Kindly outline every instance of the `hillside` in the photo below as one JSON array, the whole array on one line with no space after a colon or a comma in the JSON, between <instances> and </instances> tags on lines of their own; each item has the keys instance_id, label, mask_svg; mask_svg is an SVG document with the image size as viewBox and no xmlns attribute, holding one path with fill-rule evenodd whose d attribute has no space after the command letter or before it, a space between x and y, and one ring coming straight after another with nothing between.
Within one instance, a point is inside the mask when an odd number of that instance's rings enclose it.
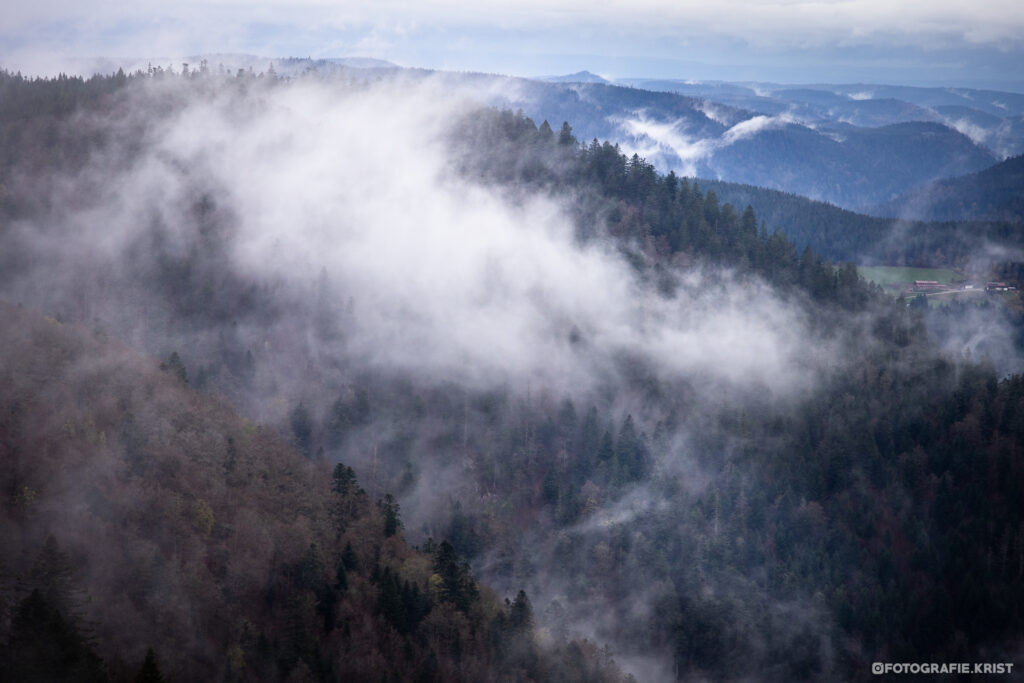
<instances>
[{"instance_id":1,"label":"hillside","mask_svg":"<svg viewBox=\"0 0 1024 683\"><path fill-rule=\"evenodd\" d=\"M1021 236L1012 223L985 221L931 221L897 220L850 211L828 203L770 189L706 179L694 179L694 184L705 191L713 191L720 200L736 206L751 206L769 230L780 230L801 249L807 247L834 261L854 261L860 263L904 264L925 267L964 267L970 264L979 269L994 258L983 254L985 245L1012 250L1021 247Z\"/></svg>"},{"instance_id":2,"label":"hillside","mask_svg":"<svg viewBox=\"0 0 1024 683\"><path fill-rule=\"evenodd\" d=\"M2 621L0 667L8 681L72 674L81 681L87 668L99 680L131 680L151 646L167 680L367 680L383 675L395 680L498 680L513 669L532 679L621 680L616 668L589 643L537 641L525 594L506 607L489 588L477 584L446 542L412 549L404 541L397 504L389 496L375 504L359 486L350 468L305 460L275 432L238 416L222 399L189 389L173 361L163 366L93 332L0 302L2 356L0 363L0 480L3 493L0 544L4 549L2 596L14 619ZM63 628L95 659L83 654L60 663L71 647L45 649L38 639L51 637ZM45 622L34 601L59 609L59 616Z\"/></svg>"},{"instance_id":3,"label":"hillside","mask_svg":"<svg viewBox=\"0 0 1024 683\"><path fill-rule=\"evenodd\" d=\"M1024 156L1015 156L976 173L942 180L928 184L895 198L888 202L868 208L868 212L874 215L899 217L908 219L950 221L985 220L1019 224L1024 223Z\"/></svg>"},{"instance_id":4,"label":"hillside","mask_svg":"<svg viewBox=\"0 0 1024 683\"><path fill-rule=\"evenodd\" d=\"M976 145L965 136L942 125L929 123L905 123L876 128L859 128L851 126L823 126L820 131L793 124L767 130L753 137L740 140L716 152L706 163L706 168L698 165L698 174L730 181L767 187L830 202L848 208L891 196L904 188L920 184L924 179L941 177L957 169L980 169L992 163L995 156Z\"/></svg>"}]
</instances>

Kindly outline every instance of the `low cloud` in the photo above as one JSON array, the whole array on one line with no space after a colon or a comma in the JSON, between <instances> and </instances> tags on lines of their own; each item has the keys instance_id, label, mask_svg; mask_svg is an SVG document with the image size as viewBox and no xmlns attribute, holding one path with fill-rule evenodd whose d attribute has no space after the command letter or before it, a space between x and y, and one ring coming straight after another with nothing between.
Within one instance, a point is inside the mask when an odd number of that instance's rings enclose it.
<instances>
[{"instance_id":1,"label":"low cloud","mask_svg":"<svg viewBox=\"0 0 1024 683\"><path fill-rule=\"evenodd\" d=\"M611 243L601 239L582 246L560 200L532 195L514 203L451 172L450 124L494 93L453 92L443 79L410 79L361 88L345 88L308 81L260 89L246 96L223 94L189 100L162 120L154 121L148 145L126 168L118 158L98 158L78 175L60 183L69 196L81 195L84 187L99 187L89 206L56 218L57 225L42 231L24 224L18 233L44 271L28 271L8 287L7 296L55 309L90 277L70 274L100 271L129 290L106 290L106 317L115 316L122 299L145 297L131 284L138 266L124 249L157 225L166 244L185 252L192 237L181 233L193 201L205 192L228 225L224 270L248 281L283 286L293 310L281 316L272 330L247 332L270 348L307 336L300 300L318 287L331 311L347 302L344 343L309 351L419 375L485 386L508 381L535 382L559 391L587 385L623 357L637 357L670 376L701 374L732 385L755 383L785 392L807 379L805 326L798 308L782 303L767 286L722 272L679 273L676 293L669 297L643 282ZM722 142L689 139L674 126L647 121L641 115L622 125L669 147L687 163L704 159L717 144L729 144L785 122L781 117L757 117L729 128ZM67 290L42 287L63 272ZM192 348L194 339L177 339L179 348Z\"/></svg>"},{"instance_id":2,"label":"low cloud","mask_svg":"<svg viewBox=\"0 0 1024 683\"><path fill-rule=\"evenodd\" d=\"M637 154L655 164L677 169L685 176L697 176L697 165L711 156L717 143L714 138L702 138L688 135L684 121L665 122L649 119L645 111L639 111L631 118L616 119L614 122L628 134L634 138L632 142L623 142L623 146L628 152Z\"/></svg>"},{"instance_id":3,"label":"low cloud","mask_svg":"<svg viewBox=\"0 0 1024 683\"><path fill-rule=\"evenodd\" d=\"M727 146L739 141L753 137L762 131L776 129L795 122L791 116L785 114L774 116L759 115L738 123L727 130L722 137L724 143L723 146Z\"/></svg>"},{"instance_id":4,"label":"low cloud","mask_svg":"<svg viewBox=\"0 0 1024 683\"><path fill-rule=\"evenodd\" d=\"M789 112L773 116L757 115L733 124L717 137L690 135L686 120L660 121L652 119L642 109L629 118L617 118L612 120L634 140L622 144L631 153L636 153L665 170L675 170L686 176L697 176L699 164L711 162L716 152L737 142L752 138L762 132L781 128L798 122ZM709 103L702 103L696 108L710 119L720 123L726 123Z\"/></svg>"},{"instance_id":5,"label":"low cloud","mask_svg":"<svg viewBox=\"0 0 1024 683\"><path fill-rule=\"evenodd\" d=\"M991 135L991 132L980 126L973 124L966 119L960 119L950 120L946 119L945 123L969 138L976 144L986 146Z\"/></svg>"},{"instance_id":6,"label":"low cloud","mask_svg":"<svg viewBox=\"0 0 1024 683\"><path fill-rule=\"evenodd\" d=\"M695 108L713 121L726 126L730 126L734 117L730 116L728 112L722 110L722 108L714 103L706 100L700 100L695 107Z\"/></svg>"}]
</instances>

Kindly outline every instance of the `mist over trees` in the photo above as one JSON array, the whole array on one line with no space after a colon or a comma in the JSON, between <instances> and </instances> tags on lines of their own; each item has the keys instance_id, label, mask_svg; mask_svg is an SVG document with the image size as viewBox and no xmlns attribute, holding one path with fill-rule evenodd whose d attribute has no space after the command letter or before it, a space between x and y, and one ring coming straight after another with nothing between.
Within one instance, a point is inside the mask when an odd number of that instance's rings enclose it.
<instances>
[{"instance_id":1,"label":"mist over trees","mask_svg":"<svg viewBox=\"0 0 1024 683\"><path fill-rule=\"evenodd\" d=\"M350 74L285 80L269 74L222 74L206 67L188 72L38 80L0 73L0 339L0 474L4 559L0 571L4 675L38 675L58 651L69 672L89 680L536 680L868 680L872 661L1012 661L1019 650L1024 564L1024 380L943 345L957 320L906 306L860 278L853 263L834 263L770 230L758 213L602 141L576 139L571 121L534 121L423 77L366 82ZM1016 338L1020 317L1008 311L998 326Z\"/></svg>"}]
</instances>

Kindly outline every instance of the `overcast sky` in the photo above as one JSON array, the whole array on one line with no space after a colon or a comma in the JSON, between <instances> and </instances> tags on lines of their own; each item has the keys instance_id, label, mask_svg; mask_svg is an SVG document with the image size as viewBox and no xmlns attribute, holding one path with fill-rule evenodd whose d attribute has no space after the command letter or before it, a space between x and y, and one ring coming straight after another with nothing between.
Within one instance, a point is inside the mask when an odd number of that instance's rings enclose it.
<instances>
[{"instance_id":1,"label":"overcast sky","mask_svg":"<svg viewBox=\"0 0 1024 683\"><path fill-rule=\"evenodd\" d=\"M69 67L71 60L96 57L169 58L199 54L240 52L264 56L375 57L409 66L507 73L526 76L567 73L586 69L611 77L655 77L792 82L857 82L960 85L1024 90L1024 2L1017 0L842 0L753 2L737 0L611 0L598 5L580 0L477 0L472 3L449 0L388 0L345 2L326 0L283 0L198 2L187 0L137 0L133 3L38 0L7 3L0 15L0 61L6 67L38 74Z\"/></svg>"}]
</instances>

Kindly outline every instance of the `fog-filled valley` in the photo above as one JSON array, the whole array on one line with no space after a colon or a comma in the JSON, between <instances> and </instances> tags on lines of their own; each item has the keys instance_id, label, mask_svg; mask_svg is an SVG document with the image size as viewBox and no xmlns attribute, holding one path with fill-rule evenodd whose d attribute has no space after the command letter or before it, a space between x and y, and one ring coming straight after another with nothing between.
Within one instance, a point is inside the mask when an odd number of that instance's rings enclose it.
<instances>
[{"instance_id":1,"label":"fog-filled valley","mask_svg":"<svg viewBox=\"0 0 1024 683\"><path fill-rule=\"evenodd\" d=\"M871 678L872 661L1013 661L1020 651L1024 577L1024 447L1023 308L1011 286L1020 280L1020 217L1001 204L989 213L900 216L900 208L871 217L777 191L795 188L758 182L792 151L794 179L820 179L822 162L858 189L802 194L850 206L883 203L930 181L998 168L1004 154L941 122L857 120L833 135L809 103L799 115L745 109L767 94L711 100L597 83L560 83L364 66L313 70L224 70L203 66L82 78L33 79L0 72L0 637L0 674L11 680L130 680L159 668L165 680L857 680ZM957 269L1007 289L939 305L931 294L897 296L857 269L870 265ZM716 143L697 150L666 117L671 114ZM792 147L809 136L833 158ZM889 172L911 148L924 159ZM715 181L715 162L738 171Z\"/></svg>"}]
</instances>

